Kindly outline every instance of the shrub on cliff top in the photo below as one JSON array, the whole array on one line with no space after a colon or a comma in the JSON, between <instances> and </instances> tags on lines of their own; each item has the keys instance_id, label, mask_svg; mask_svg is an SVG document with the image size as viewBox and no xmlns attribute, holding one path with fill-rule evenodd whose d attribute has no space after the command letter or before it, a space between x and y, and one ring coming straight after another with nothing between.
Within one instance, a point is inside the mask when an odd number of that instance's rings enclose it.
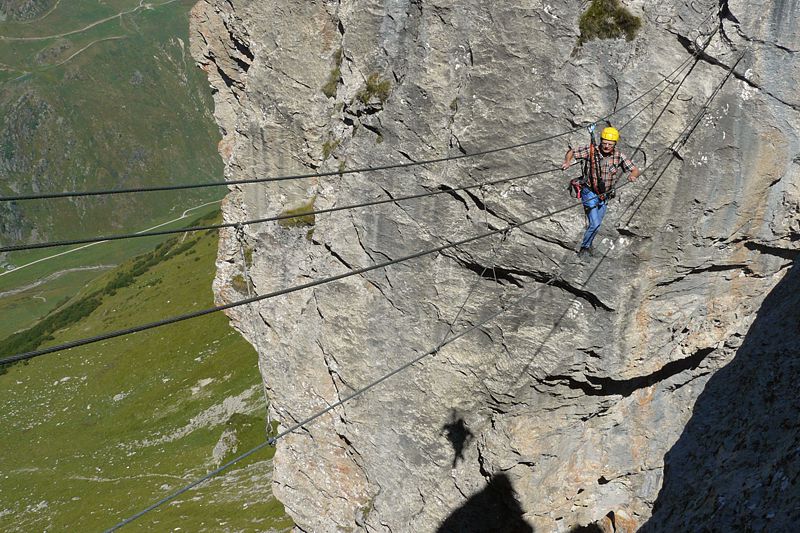
<instances>
[{"instance_id":1,"label":"shrub on cliff top","mask_svg":"<svg viewBox=\"0 0 800 533\"><path fill-rule=\"evenodd\" d=\"M614 39L624 37L629 41L633 39L636 33L641 26L641 19L633 15L617 0L592 0L591 4L587 10L581 17L579 22L580 34L578 42L579 46L593 39Z\"/></svg>"}]
</instances>

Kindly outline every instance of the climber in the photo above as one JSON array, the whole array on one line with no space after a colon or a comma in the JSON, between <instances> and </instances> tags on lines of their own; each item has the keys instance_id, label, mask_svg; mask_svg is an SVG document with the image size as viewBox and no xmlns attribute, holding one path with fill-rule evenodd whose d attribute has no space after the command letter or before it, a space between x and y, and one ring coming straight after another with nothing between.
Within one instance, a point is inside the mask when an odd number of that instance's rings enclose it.
<instances>
[{"instance_id":1,"label":"climber","mask_svg":"<svg viewBox=\"0 0 800 533\"><path fill-rule=\"evenodd\" d=\"M569 168L573 159L585 160L582 180L579 183L579 197L582 201L587 218L588 226L583 237L578 255L582 258L593 255L592 243L606 212L607 202L614 194L614 185L622 174L622 170L629 172L628 181L635 181L641 171L622 153L615 147L620 138L618 130L612 127L605 127L601 133L601 142L599 148L593 143L568 150L562 165L562 170Z\"/></svg>"}]
</instances>

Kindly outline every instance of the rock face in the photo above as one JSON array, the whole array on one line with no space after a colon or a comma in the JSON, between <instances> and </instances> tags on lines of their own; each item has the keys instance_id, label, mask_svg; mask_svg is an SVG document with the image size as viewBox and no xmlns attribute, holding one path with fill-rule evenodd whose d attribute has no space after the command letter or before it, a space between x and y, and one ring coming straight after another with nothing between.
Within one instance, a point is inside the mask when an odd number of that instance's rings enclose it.
<instances>
[{"instance_id":1,"label":"rock face","mask_svg":"<svg viewBox=\"0 0 800 533\"><path fill-rule=\"evenodd\" d=\"M259 351L262 371L276 417L286 428L435 348L447 337L474 330L277 443L273 489L301 531L568 531L592 522L602 531L736 530L745 519L753 531L778 531L798 519L796 376L797 278L792 268L800 235L800 119L797 2L692 2L633 0L624 4L644 22L635 40L592 41L577 49L579 2L386 1L203 0L193 9L193 53L212 80L228 179L246 179L323 172L333 175L232 187L225 208L225 220L238 221L438 191L440 195L250 226L221 240L215 291L226 302L263 294L489 233L485 238L331 283L234 308L229 316ZM574 253L586 223L558 168L568 147L586 143L584 125L609 115L623 135L621 146L646 172L612 201L589 262L577 262ZM357 173L348 170L456 156L519 144L516 148L422 165ZM467 189L461 187L549 170L533 176ZM735 63L731 78L715 92Z\"/></svg>"}]
</instances>

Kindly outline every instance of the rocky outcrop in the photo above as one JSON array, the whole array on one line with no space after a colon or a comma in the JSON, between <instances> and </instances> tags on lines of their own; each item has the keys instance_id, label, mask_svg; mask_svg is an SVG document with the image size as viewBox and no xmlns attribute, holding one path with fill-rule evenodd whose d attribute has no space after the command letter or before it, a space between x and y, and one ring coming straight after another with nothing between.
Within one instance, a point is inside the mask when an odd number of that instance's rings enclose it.
<instances>
[{"instance_id":1,"label":"rocky outcrop","mask_svg":"<svg viewBox=\"0 0 800 533\"><path fill-rule=\"evenodd\" d=\"M3 20L9 19L15 21L29 21L41 16L47 11L51 9L57 0L0 0L0 14Z\"/></svg>"},{"instance_id":2,"label":"rocky outcrop","mask_svg":"<svg viewBox=\"0 0 800 533\"><path fill-rule=\"evenodd\" d=\"M729 496L739 478L753 486L796 487L790 466L798 426L754 419L731 408L739 390L752 397L740 406L764 414L769 409L757 392L791 369L792 339L775 340L768 353L772 372L749 382L762 338L777 338L769 316L794 309L779 286L796 255L799 220L797 34L785 25L800 9L795 2L625 2L644 22L635 40L593 41L577 48L579 5L574 3L505 3L389 0L226 2L203 0L193 10L193 51L213 83L227 176L233 180L328 171L334 175L231 187L224 213L226 220L237 221L441 190L436 196L246 227L221 239L215 288L222 302L244 298L247 285L233 281L246 270L258 295L429 249L535 218L516 229L322 286L230 310L234 323L256 347L273 410L284 428L337 401L502 310L497 317L277 444L273 489L301 530L306 531L565 531L594 522L605 531L713 529L719 512L736 514L751 504L764 507L755 531L793 517L774 497ZM467 190L452 189L558 167L568 146L586 142L583 130L551 138L616 111L610 120L622 129L623 147L646 171L638 183L619 190L596 242L597 255L585 264L573 252L585 224L558 171ZM461 155L523 143L517 148L436 163L359 174L348 170ZM798 388L788 380L769 405L793 402ZM764 472L755 470L761 447L778 439ZM657 83L696 57L695 67L678 71L669 87ZM743 53L733 75L712 100L708 98ZM717 379L729 372L736 384L730 391ZM717 472L721 464L736 466L728 477ZM719 421L711 415L718 406L729 406Z\"/></svg>"}]
</instances>

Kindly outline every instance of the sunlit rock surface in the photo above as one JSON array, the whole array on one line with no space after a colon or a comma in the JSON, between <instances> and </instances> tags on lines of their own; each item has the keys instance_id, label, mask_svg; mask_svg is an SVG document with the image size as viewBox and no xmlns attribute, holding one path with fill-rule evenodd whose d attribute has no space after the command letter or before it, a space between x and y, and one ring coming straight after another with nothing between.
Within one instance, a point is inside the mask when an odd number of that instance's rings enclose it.
<instances>
[{"instance_id":1,"label":"sunlit rock surface","mask_svg":"<svg viewBox=\"0 0 800 533\"><path fill-rule=\"evenodd\" d=\"M201 1L193 11L192 50L214 86L227 178L234 180L324 172L330 176L233 186L225 206L226 221L240 221L436 191L437 196L242 227L221 240L215 289L221 302L247 298L246 274L259 296L525 222L515 229L340 281L231 309L233 322L256 347L274 413L284 428L291 426L499 312L485 324L278 443L273 489L301 531L567 531L591 523L606 531L658 531L735 529L741 519L756 531L776 531L798 518L796 386L797 307L791 266L797 254L800 108L798 63L797 2L624 2L644 22L635 40L593 41L577 49L580 2L222 1ZM622 133L621 149L646 170L638 182L620 189L595 242L596 256L581 264L574 254L585 225L582 210L567 194L565 183L579 172L556 170L569 146L587 142L585 125L615 112L609 119ZM469 154L523 143L515 149L417 166L362 173L340 171ZM547 170L551 172L465 190L448 190ZM712 96L737 60L731 78Z\"/></svg>"}]
</instances>

